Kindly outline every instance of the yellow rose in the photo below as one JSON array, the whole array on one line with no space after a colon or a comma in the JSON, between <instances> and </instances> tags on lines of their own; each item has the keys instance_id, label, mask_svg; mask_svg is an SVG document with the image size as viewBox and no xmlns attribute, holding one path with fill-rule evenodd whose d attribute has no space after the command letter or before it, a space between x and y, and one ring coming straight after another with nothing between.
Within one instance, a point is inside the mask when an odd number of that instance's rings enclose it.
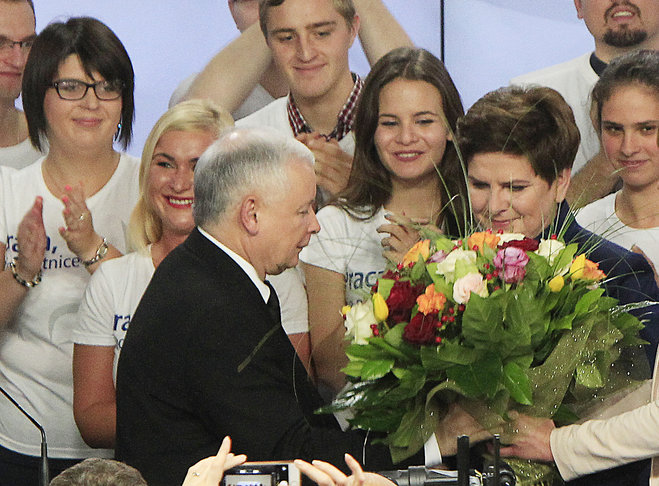
<instances>
[{"instance_id":1,"label":"yellow rose","mask_svg":"<svg viewBox=\"0 0 659 486\"><path fill-rule=\"evenodd\" d=\"M606 277L605 273L598 268L598 264L587 259L586 260L585 254L581 254L574 259L570 268L570 273L573 280L583 279L584 280L593 280L595 281L600 280Z\"/></svg>"},{"instance_id":2,"label":"yellow rose","mask_svg":"<svg viewBox=\"0 0 659 486\"><path fill-rule=\"evenodd\" d=\"M555 293L561 291L564 286L564 278L559 275L549 280L548 285L551 291Z\"/></svg>"},{"instance_id":3,"label":"yellow rose","mask_svg":"<svg viewBox=\"0 0 659 486\"><path fill-rule=\"evenodd\" d=\"M388 307L384 298L380 293L376 292L372 297L374 314L377 322L382 322L386 320L389 314Z\"/></svg>"}]
</instances>

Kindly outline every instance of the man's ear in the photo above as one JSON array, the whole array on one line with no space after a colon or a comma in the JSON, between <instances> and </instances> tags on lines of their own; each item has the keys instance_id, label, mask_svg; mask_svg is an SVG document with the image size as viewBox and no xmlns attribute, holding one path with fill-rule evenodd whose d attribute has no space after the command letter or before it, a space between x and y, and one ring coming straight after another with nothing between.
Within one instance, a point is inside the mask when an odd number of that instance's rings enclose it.
<instances>
[{"instance_id":1,"label":"man's ear","mask_svg":"<svg viewBox=\"0 0 659 486\"><path fill-rule=\"evenodd\" d=\"M251 235L257 235L259 230L258 211L258 203L256 197L252 196L246 196L241 203L239 217L243 228Z\"/></svg>"},{"instance_id":2,"label":"man's ear","mask_svg":"<svg viewBox=\"0 0 659 486\"><path fill-rule=\"evenodd\" d=\"M584 18L583 13L583 9L582 0L574 0L575 7L577 11L577 15L579 19L583 19Z\"/></svg>"},{"instance_id":3,"label":"man's ear","mask_svg":"<svg viewBox=\"0 0 659 486\"><path fill-rule=\"evenodd\" d=\"M359 32L360 26L360 19L359 15L355 14L351 24L351 39L350 46L352 47L353 43Z\"/></svg>"},{"instance_id":4,"label":"man's ear","mask_svg":"<svg viewBox=\"0 0 659 486\"><path fill-rule=\"evenodd\" d=\"M560 172L554 182L556 186L556 190L555 201L560 204L565 198L570 184L571 176L571 169L567 168Z\"/></svg>"}]
</instances>

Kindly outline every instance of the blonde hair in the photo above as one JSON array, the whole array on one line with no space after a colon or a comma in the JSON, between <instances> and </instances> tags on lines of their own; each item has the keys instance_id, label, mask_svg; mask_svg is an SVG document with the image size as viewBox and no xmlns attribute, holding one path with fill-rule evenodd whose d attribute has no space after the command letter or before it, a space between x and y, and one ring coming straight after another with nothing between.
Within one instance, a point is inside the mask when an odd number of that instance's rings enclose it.
<instances>
[{"instance_id":1,"label":"blonde hair","mask_svg":"<svg viewBox=\"0 0 659 486\"><path fill-rule=\"evenodd\" d=\"M149 245L160 240L162 236L162 222L154 210L148 198L149 188L149 175L152 159L156 146L163 135L170 131L182 131L186 132L205 131L212 133L217 136L225 129L234 125L231 115L225 110L218 107L208 100L191 100L177 104L164 113L154 126L146 140L142 154L139 175L139 187L140 193L138 201L131 215L128 230L128 244L131 251L144 250Z\"/></svg>"}]
</instances>

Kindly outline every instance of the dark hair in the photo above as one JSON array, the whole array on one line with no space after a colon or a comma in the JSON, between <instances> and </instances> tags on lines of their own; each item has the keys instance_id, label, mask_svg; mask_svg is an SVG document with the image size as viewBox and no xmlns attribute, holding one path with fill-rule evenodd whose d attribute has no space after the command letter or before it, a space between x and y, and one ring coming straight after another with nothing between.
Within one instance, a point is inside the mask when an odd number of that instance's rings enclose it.
<instances>
[{"instance_id":1,"label":"dark hair","mask_svg":"<svg viewBox=\"0 0 659 486\"><path fill-rule=\"evenodd\" d=\"M596 114L596 120L599 131L601 131L601 116L603 104L610 98L615 90L622 86L635 85L646 86L659 95L659 51L653 50L641 50L628 53L613 60L603 72L594 87L592 93L593 110Z\"/></svg>"},{"instance_id":2,"label":"dark hair","mask_svg":"<svg viewBox=\"0 0 659 486\"><path fill-rule=\"evenodd\" d=\"M510 86L502 88L488 93L476 102L458 123L458 146L467 167L475 154L499 152L527 157L536 174L550 184L556 179L557 175L565 169L571 168L580 142L580 135L571 109L560 94L551 88Z\"/></svg>"},{"instance_id":3,"label":"dark hair","mask_svg":"<svg viewBox=\"0 0 659 486\"><path fill-rule=\"evenodd\" d=\"M57 476L50 482L50 486L147 486L146 482L138 470L123 463L114 460L97 458L89 458L65 470Z\"/></svg>"},{"instance_id":4,"label":"dark hair","mask_svg":"<svg viewBox=\"0 0 659 486\"><path fill-rule=\"evenodd\" d=\"M402 47L393 50L384 56L374 65L365 82L355 117L354 128L356 144L353 166L347 187L340 195L338 203L355 218L372 217L391 197L392 185L391 176L380 159L375 145L374 136L378 126L380 93L384 86L397 79L424 81L434 86L441 95L443 114L449 133L455 132L457 120L464 112L459 93L444 65L439 59L425 49ZM453 219L462 220L466 192L465 175L453 143L448 141L441 161L435 161L438 172L437 180L442 196L441 207L446 208L439 216L451 231L459 230L458 223Z\"/></svg>"},{"instance_id":5,"label":"dark hair","mask_svg":"<svg viewBox=\"0 0 659 486\"><path fill-rule=\"evenodd\" d=\"M268 10L272 7L281 6L286 0L259 0L259 23L266 40L268 36L267 23ZM356 13L356 11L352 0L332 0L335 9L345 20L348 26L351 27L353 23Z\"/></svg>"},{"instance_id":6,"label":"dark hair","mask_svg":"<svg viewBox=\"0 0 659 486\"><path fill-rule=\"evenodd\" d=\"M37 36L29 54L24 71L22 89L23 105L27 120L31 142L38 149L44 149L42 138L46 136L47 123L43 107L46 91L54 80L60 66L70 55L77 55L86 73L90 76L95 71L109 81L123 81L121 124L118 139L125 150L132 139L132 125L134 117L134 73L131 61L123 45L111 29L98 20L88 17L75 17L63 22L51 23Z\"/></svg>"}]
</instances>

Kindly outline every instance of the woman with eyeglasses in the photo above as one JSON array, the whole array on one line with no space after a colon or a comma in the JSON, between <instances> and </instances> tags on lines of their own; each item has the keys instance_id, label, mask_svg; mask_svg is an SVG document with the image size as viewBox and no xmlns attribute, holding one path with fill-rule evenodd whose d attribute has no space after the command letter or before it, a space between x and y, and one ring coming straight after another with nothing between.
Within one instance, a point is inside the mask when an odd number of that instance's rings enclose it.
<instances>
[{"instance_id":1,"label":"woman with eyeglasses","mask_svg":"<svg viewBox=\"0 0 659 486\"><path fill-rule=\"evenodd\" d=\"M90 275L102 261L125 252L124 233L138 196L138 160L114 150L114 139L125 149L130 142L134 112L133 92L134 76L132 65L124 46L107 26L95 19L82 17L49 24L35 40L25 68L22 91L31 142L38 150L48 145L48 154L29 166L3 177L0 188L0 252L4 255L5 269L0 274L0 384L46 431L52 476L81 459L91 456L111 456L113 452L89 448L80 436L73 417L72 398L72 331L76 323L77 310ZM40 433L8 400L0 400L0 484L37 484L39 469Z\"/></svg>"}]
</instances>

